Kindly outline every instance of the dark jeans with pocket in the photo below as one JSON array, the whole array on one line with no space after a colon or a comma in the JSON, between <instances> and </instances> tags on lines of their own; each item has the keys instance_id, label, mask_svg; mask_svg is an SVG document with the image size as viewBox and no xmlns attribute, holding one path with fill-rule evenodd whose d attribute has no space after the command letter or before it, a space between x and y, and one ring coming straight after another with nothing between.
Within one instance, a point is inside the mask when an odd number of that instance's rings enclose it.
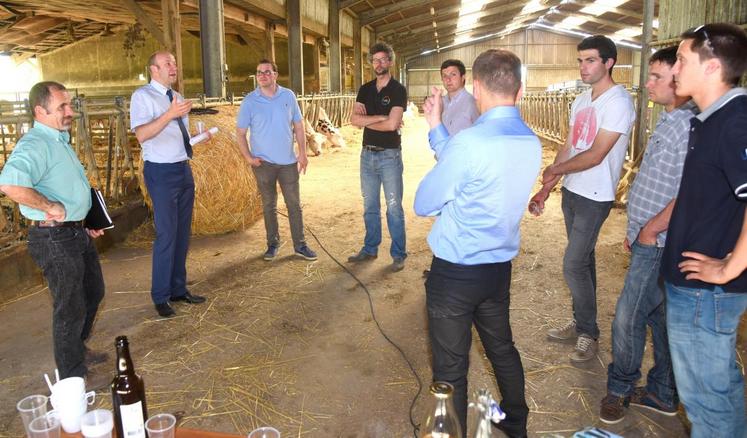
<instances>
[{"instance_id":1,"label":"dark jeans with pocket","mask_svg":"<svg viewBox=\"0 0 747 438\"><path fill-rule=\"evenodd\" d=\"M104 295L105 286L97 252L92 240L82 227L57 227L47 228L31 227L28 234L28 245L30 255L43 272L53 300L53 338L55 359L61 378L76 376L83 377L87 371L84 361L85 355L85 341L90 335L98 307Z\"/></svg>"},{"instance_id":2,"label":"dark jeans with pocket","mask_svg":"<svg viewBox=\"0 0 747 438\"><path fill-rule=\"evenodd\" d=\"M508 417L501 424L501 428L511 436L526 436L528 409L525 399L524 374L520 356L514 345L509 317L511 270L511 262L474 265L460 265L434 257L425 287L428 316L429 335L431 342L433 361L433 380L448 382L454 386L454 404L463 432L466 437L467 400L467 379L469 364L469 353L472 342L472 324L476 327L488 358L494 371L502 400L499 404Z\"/></svg>"},{"instance_id":3,"label":"dark jeans with pocket","mask_svg":"<svg viewBox=\"0 0 747 438\"><path fill-rule=\"evenodd\" d=\"M277 216L277 186L280 186L288 213L288 217L293 245L296 250L306 245L300 199L300 193L299 174L297 164L281 165L262 161L261 166L252 167L261 197L263 206L263 214L266 232L267 246L280 246L279 228Z\"/></svg>"}]
</instances>

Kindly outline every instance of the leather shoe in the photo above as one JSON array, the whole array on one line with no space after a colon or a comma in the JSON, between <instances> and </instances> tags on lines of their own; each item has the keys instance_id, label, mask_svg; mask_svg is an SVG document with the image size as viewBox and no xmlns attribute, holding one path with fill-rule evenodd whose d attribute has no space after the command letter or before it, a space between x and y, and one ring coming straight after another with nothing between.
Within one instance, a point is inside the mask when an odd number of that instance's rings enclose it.
<instances>
[{"instance_id":1,"label":"leather shoe","mask_svg":"<svg viewBox=\"0 0 747 438\"><path fill-rule=\"evenodd\" d=\"M112 378L109 373L93 373L88 371L85 376L85 386L86 390L94 391L98 391L102 390L106 388L111 384Z\"/></svg>"},{"instance_id":2,"label":"leather shoe","mask_svg":"<svg viewBox=\"0 0 747 438\"><path fill-rule=\"evenodd\" d=\"M176 297L171 297L170 300L172 302L182 301L191 304L199 304L205 302L206 298L202 296L196 295L191 294L190 292L186 292L184 295Z\"/></svg>"},{"instance_id":3,"label":"leather shoe","mask_svg":"<svg viewBox=\"0 0 747 438\"><path fill-rule=\"evenodd\" d=\"M91 350L86 347L85 354L84 363L87 367L91 367L105 362L109 359L108 353Z\"/></svg>"},{"instance_id":4,"label":"leather shoe","mask_svg":"<svg viewBox=\"0 0 747 438\"><path fill-rule=\"evenodd\" d=\"M155 307L157 311L160 316L166 318L171 317L175 315L175 312L168 302L164 302L166 303L155 304Z\"/></svg>"}]
</instances>

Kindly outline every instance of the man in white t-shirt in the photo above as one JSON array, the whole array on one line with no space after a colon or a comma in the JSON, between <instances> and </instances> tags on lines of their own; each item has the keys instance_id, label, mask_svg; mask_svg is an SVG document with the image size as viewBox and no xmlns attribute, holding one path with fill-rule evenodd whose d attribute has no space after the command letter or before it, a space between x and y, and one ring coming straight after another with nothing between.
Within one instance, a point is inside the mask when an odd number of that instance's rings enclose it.
<instances>
[{"instance_id":1,"label":"man in white t-shirt","mask_svg":"<svg viewBox=\"0 0 747 438\"><path fill-rule=\"evenodd\" d=\"M633 100L623 86L615 84L610 74L618 56L615 45L608 37L598 35L585 38L577 47L580 75L583 82L591 85L591 89L578 96L572 105L569 134L564 146L559 150L553 163L542 172L542 189L530 200L529 211L538 217L551 190L563 176L562 205L568 240L563 262L563 273L572 297L573 319L561 327L549 330L547 339L557 342L575 342L575 349L570 356L571 362L585 362L595 357L599 332L596 320L595 246L600 229L611 209L635 116Z\"/></svg>"}]
</instances>

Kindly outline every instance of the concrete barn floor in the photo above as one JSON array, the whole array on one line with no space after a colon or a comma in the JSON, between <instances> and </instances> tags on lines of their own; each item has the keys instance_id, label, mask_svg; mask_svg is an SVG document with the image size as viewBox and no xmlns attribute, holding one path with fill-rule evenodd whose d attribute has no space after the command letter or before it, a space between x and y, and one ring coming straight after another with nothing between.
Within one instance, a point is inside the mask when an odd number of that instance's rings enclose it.
<instances>
[{"instance_id":1,"label":"concrete barn floor","mask_svg":"<svg viewBox=\"0 0 747 438\"><path fill-rule=\"evenodd\" d=\"M128 335L136 370L145 378L149 413L180 412L182 426L245 435L256 426L269 424L279 428L285 437L412 437L408 410L418 386L402 358L378 333L364 291L322 248L341 261L359 249L363 237L362 210L358 172L360 131L349 127L343 129L349 148L310 158L308 172L301 180L305 223L319 240L307 231L307 241L321 255L316 263L293 257L286 218L280 217L283 245L279 259L269 263L260 259L265 247L263 224L261 220L246 230L219 236L193 238L188 263L190 290L209 299L200 306L176 305L178 317L167 320L157 318L150 300L150 233L139 229L140 236L101 255L107 290L89 346L111 353L110 360L92 371L114 375L114 337ZM602 231L597 248L601 342L598 357L585 367L571 367L567 357L573 347L545 341L545 331L570 316L570 297L562 279L561 264L565 238L558 192L554 192L542 218L524 217L521 254L514 260L511 315L514 337L526 370L530 436L567 436L588 425L602 426L598 418L599 402L605 393L606 367L610 359L610 324L628 260L623 248L625 210L614 209ZM378 259L367 265L349 267L369 288L377 319L389 337L402 347L424 384L423 391L413 410L416 423L423 417L430 372L422 273L429 265L431 255L425 239L433 221L413 215L412 204L416 185L434 162L426 141L427 126L422 118L408 120L404 129L405 203L409 255L404 272L390 273L386 231ZM0 437L20 436L24 432L14 404L26 394L47 393L42 374L54 372L50 333L50 297L45 288L0 308ZM605 428L628 437L687 437L682 415L670 418L631 408L623 422ZM498 394L488 363L475 339L471 357L470 389L485 387ZM100 390L95 406L111 407L110 395ZM644 363L644 372L651 366L650 347ZM547 149L545 159L550 161L555 153Z\"/></svg>"}]
</instances>

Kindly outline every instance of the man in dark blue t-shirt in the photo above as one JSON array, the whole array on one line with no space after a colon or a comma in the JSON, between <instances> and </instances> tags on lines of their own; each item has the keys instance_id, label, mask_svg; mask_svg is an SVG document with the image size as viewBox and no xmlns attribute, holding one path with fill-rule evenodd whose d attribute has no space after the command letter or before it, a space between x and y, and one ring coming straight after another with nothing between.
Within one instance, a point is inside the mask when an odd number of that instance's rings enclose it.
<instances>
[{"instance_id":1,"label":"man in dark blue t-shirt","mask_svg":"<svg viewBox=\"0 0 747 438\"><path fill-rule=\"evenodd\" d=\"M679 47L674 71L678 95L690 95L702 112L690 120L690 135L680 188L670 223L662 265L667 291L667 330L677 389L692 424L691 437L747 437L747 419L745 415L744 380L736 360L736 331L741 317L747 307L747 223L745 213L747 190L747 90L735 87L747 68L747 32L732 24L713 23L685 32Z\"/></svg>"},{"instance_id":2,"label":"man in dark blue t-shirt","mask_svg":"<svg viewBox=\"0 0 747 438\"><path fill-rule=\"evenodd\" d=\"M386 214L391 241L390 254L393 260L391 267L392 271L401 271L404 267L404 261L407 256L404 211L402 207L403 187L400 125L407 102L407 93L405 87L393 78L389 71L394 62L394 51L387 43L377 43L369 50L369 56L377 78L361 86L358 92L351 121L353 125L364 129L360 165L361 188L364 201L364 221L366 230L363 247L358 253L348 258L348 262L355 263L373 260L377 257L378 247L382 240L380 205L380 193L383 186L387 209Z\"/></svg>"}]
</instances>

